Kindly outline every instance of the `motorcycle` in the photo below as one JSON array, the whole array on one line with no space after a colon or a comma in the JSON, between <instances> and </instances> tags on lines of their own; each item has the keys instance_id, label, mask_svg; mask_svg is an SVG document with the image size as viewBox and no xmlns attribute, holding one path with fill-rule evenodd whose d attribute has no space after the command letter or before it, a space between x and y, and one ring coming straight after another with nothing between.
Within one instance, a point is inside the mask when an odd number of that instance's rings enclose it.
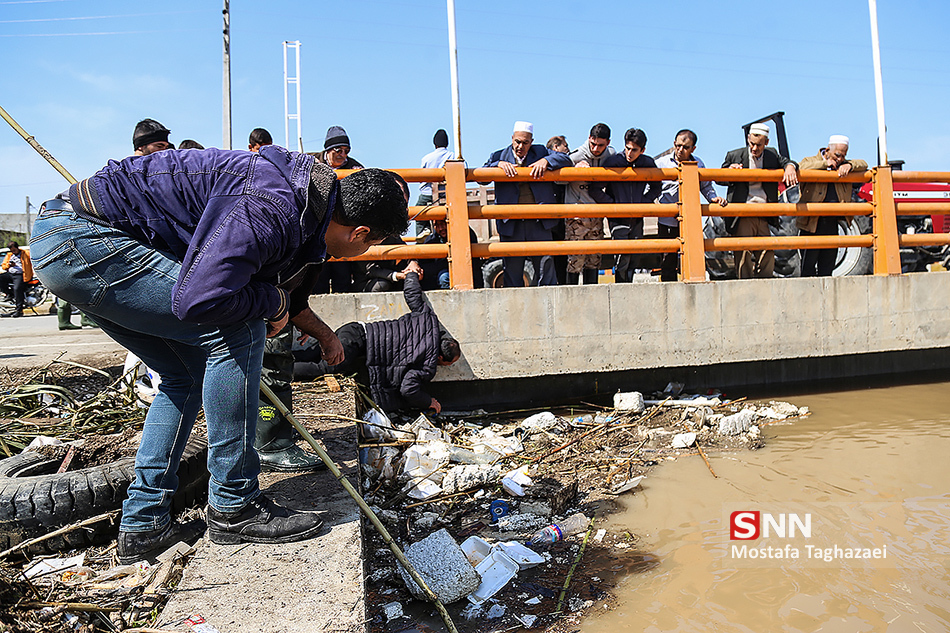
<instances>
[{"instance_id":1,"label":"motorcycle","mask_svg":"<svg viewBox=\"0 0 950 633\"><path fill-rule=\"evenodd\" d=\"M38 279L34 279L26 287L24 298L24 309L32 309L35 311L37 307L44 303L49 295L49 291ZM7 310L13 310L16 308L14 296L11 292L0 295L0 308Z\"/></svg>"}]
</instances>

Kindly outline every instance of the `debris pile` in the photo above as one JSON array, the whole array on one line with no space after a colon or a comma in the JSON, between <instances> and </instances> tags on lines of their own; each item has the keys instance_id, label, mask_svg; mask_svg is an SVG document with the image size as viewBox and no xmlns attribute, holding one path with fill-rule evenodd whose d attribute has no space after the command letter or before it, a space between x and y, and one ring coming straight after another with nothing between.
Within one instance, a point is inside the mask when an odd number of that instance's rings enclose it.
<instances>
[{"instance_id":1,"label":"debris pile","mask_svg":"<svg viewBox=\"0 0 950 633\"><path fill-rule=\"evenodd\" d=\"M776 421L806 415L808 411L786 403L757 404L711 396L660 395L661 399L646 399L638 392L616 394L613 409L586 408L558 411L442 414L438 426L423 415L398 425L375 409L365 415L360 446L361 480L364 497L424 576L466 632L504 627L555 628L595 603L609 604L612 582L629 569L652 565L652 557L636 550L631 533L596 529L596 520L614 510L617 496L642 488L650 468L660 462L699 454L709 464L705 451L754 449L764 445L759 428ZM367 529L368 587L371 631L396 631L426 620L425 608L412 600L423 596L372 531ZM576 567L584 581L571 586L570 577Z\"/></svg>"},{"instance_id":2,"label":"debris pile","mask_svg":"<svg viewBox=\"0 0 950 633\"><path fill-rule=\"evenodd\" d=\"M161 555L154 566L143 561L134 565L114 566L114 544L105 548L92 548L67 557L40 558L15 566L5 560L0 565L0 630L30 633L69 631L118 631L150 625L181 577L182 569L195 549L182 543Z\"/></svg>"}]
</instances>

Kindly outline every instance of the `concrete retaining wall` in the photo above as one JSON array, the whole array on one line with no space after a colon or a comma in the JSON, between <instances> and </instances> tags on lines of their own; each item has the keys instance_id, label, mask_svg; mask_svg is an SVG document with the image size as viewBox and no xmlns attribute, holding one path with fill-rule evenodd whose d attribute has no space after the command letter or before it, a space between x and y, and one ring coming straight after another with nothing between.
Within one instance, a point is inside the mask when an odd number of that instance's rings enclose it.
<instances>
[{"instance_id":1,"label":"concrete retaining wall","mask_svg":"<svg viewBox=\"0 0 950 633\"><path fill-rule=\"evenodd\" d=\"M595 376L634 370L699 367L896 352L950 347L950 274L922 273L890 277L866 276L861 277L727 281L699 284L661 283L432 292L427 295L444 325L462 343L463 359L453 367L441 369L436 381L460 382L505 380L570 374ZM394 319L408 310L400 293L314 296L310 304L333 328L352 320Z\"/></svg>"}]
</instances>

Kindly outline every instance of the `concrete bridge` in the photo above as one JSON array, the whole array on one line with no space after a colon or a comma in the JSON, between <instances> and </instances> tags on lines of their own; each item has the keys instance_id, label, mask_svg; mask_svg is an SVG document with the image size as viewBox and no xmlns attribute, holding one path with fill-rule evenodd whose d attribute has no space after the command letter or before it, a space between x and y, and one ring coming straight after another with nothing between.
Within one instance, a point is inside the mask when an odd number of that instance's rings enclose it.
<instances>
[{"instance_id":1,"label":"concrete bridge","mask_svg":"<svg viewBox=\"0 0 950 633\"><path fill-rule=\"evenodd\" d=\"M440 368L432 391L451 407L550 401L635 389L644 391L660 389L673 379L693 390L849 379L950 368L950 275L937 272L888 276L738 280L688 284L674 283L614 284L431 292L426 294L446 328L462 343L463 359L451 368ZM310 305L334 328L348 321L396 318L408 310L400 292L313 296Z\"/></svg>"}]
</instances>

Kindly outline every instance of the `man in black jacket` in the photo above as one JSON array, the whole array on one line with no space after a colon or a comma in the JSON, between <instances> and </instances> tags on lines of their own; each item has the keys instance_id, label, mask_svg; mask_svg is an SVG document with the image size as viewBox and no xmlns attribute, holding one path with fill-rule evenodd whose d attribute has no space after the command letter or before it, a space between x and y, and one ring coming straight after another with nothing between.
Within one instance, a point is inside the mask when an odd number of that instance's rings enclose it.
<instances>
[{"instance_id":1,"label":"man in black jacket","mask_svg":"<svg viewBox=\"0 0 950 633\"><path fill-rule=\"evenodd\" d=\"M441 411L441 404L423 389L434 378L437 367L451 365L460 358L460 344L443 329L433 309L425 300L418 275L412 272L406 274L404 296L411 312L397 319L366 323L350 322L335 331L344 348L345 360L335 366L317 358L295 363L295 377L313 377L329 373L348 374L361 373L367 381L373 401L383 410L389 412L404 409Z\"/></svg>"},{"instance_id":2,"label":"man in black jacket","mask_svg":"<svg viewBox=\"0 0 950 633\"><path fill-rule=\"evenodd\" d=\"M750 126L746 146L729 152L723 161L722 169L784 169L783 181L788 188L797 184L797 164L767 145L769 141L769 128L765 124L757 123ZM718 184L728 186L727 203L773 203L778 201L778 184L774 182L730 182ZM738 251L734 252L737 279L757 278L772 278L774 268L774 250ZM731 235L739 237L770 237L769 225L778 220L774 216L769 218L761 217L736 217L727 219L727 229Z\"/></svg>"}]
</instances>

